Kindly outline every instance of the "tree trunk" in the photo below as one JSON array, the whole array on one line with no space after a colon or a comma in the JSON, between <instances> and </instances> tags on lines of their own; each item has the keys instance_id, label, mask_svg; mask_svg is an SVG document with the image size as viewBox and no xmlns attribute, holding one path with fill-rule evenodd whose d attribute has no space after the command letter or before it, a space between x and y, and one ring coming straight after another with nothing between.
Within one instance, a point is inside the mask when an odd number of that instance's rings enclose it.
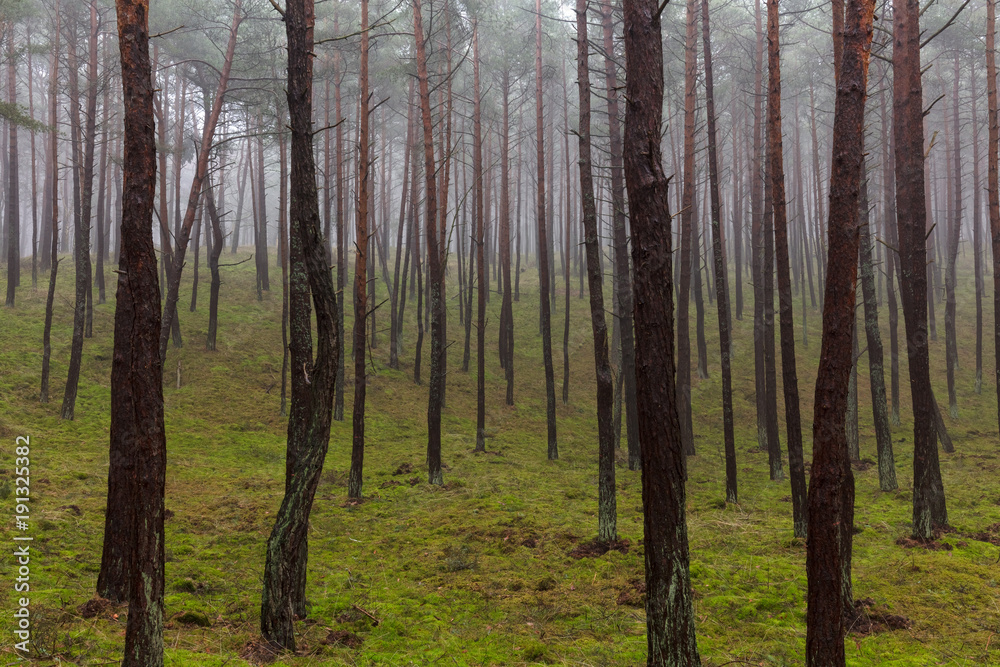
<instances>
[{"instance_id":1,"label":"tree trunk","mask_svg":"<svg viewBox=\"0 0 1000 667\"><path fill-rule=\"evenodd\" d=\"M623 383L629 470L639 470L641 463L635 375L635 353L632 296L632 282L628 254L628 244L625 209L625 189L623 171L623 152L621 134L617 65L614 59L613 22L613 11L610 0L602 0L601 6L608 108L612 217L614 240L615 264L615 292L613 297L621 317L619 324L621 355L620 373Z\"/></svg>"},{"instance_id":2,"label":"tree trunk","mask_svg":"<svg viewBox=\"0 0 1000 667\"><path fill-rule=\"evenodd\" d=\"M582 217L586 252L597 391L598 454L598 539L604 543L617 539L617 511L615 481L615 456L612 417L613 384L609 356L603 286L592 168L590 101L591 94L588 61L589 55L587 15L587 0L576 0L577 48L577 73L579 89L579 156ZM566 255L566 276L567 320L569 303L569 246L567 242Z\"/></svg>"},{"instance_id":3,"label":"tree trunk","mask_svg":"<svg viewBox=\"0 0 1000 667\"><path fill-rule=\"evenodd\" d=\"M4 204L5 222L7 234L6 239L8 245L6 307L15 306L15 288L20 285L20 266L21 250L19 203L18 148L17 123L9 121L9 160L7 190ZM8 79L8 102L13 108L17 109L17 79L16 56L14 42L14 22L9 22L8 27L7 51L8 65L7 69Z\"/></svg>"},{"instance_id":4,"label":"tree trunk","mask_svg":"<svg viewBox=\"0 0 1000 667\"><path fill-rule=\"evenodd\" d=\"M638 267L633 282L636 335L637 390L642 463L646 588L647 666L699 665L689 573L689 555L685 514L685 461L678 418L674 377L673 302L670 217L667 195L667 179L662 169L660 143L663 100L663 52L661 30L656 0L624 0L624 39L627 64L624 148L624 168L630 203L633 265Z\"/></svg>"},{"instance_id":5,"label":"tree trunk","mask_svg":"<svg viewBox=\"0 0 1000 667\"><path fill-rule=\"evenodd\" d=\"M883 351L879 326L876 289L874 275L873 245L868 196L868 182L863 162L859 212L861 217L859 229L860 273L864 305L865 328L868 352L870 389L872 397L873 419L876 435L877 455L880 489L886 492L898 488L896 477L893 451L884 380Z\"/></svg>"},{"instance_id":6,"label":"tree trunk","mask_svg":"<svg viewBox=\"0 0 1000 667\"><path fill-rule=\"evenodd\" d=\"M369 107L369 61L368 0L361 0L361 39L359 84L360 106L359 115L356 217L355 222L354 316L353 337L354 379L354 399L352 421L352 442L351 465L348 486L348 500L357 501L361 500L365 439L365 409L367 384L366 365L366 329L368 318L367 280L370 243L369 238L369 190L370 186Z\"/></svg>"},{"instance_id":7,"label":"tree trunk","mask_svg":"<svg viewBox=\"0 0 1000 667\"><path fill-rule=\"evenodd\" d=\"M927 282L926 217L923 164L924 158L922 89L920 59L919 4L917 0L893 0L894 13L893 86L893 131L895 139L896 204L901 276L901 292L905 326L914 422L913 536L931 540L934 527L947 525L947 513L933 420L934 403L930 383L927 321ZM994 241L1000 247L1000 237Z\"/></svg>"},{"instance_id":8,"label":"tree trunk","mask_svg":"<svg viewBox=\"0 0 1000 667\"><path fill-rule=\"evenodd\" d=\"M477 277L477 413L476 440L475 451L485 452L485 329L486 307L486 294L484 270L484 210L481 99L480 62L478 36L478 21L473 22L473 74L474 78L473 117L473 155L475 214L475 238ZM503 105L506 110L506 97Z\"/></svg>"},{"instance_id":9,"label":"tree trunk","mask_svg":"<svg viewBox=\"0 0 1000 667\"><path fill-rule=\"evenodd\" d=\"M793 513L794 536L802 538L806 537L807 505L798 385L795 355L795 337L785 194L781 116L781 87L779 37L779 13L778 0L768 0L768 57L769 65L768 88L768 140L774 233L779 299L781 358L786 421L786 432Z\"/></svg>"},{"instance_id":10,"label":"tree trunk","mask_svg":"<svg viewBox=\"0 0 1000 667\"><path fill-rule=\"evenodd\" d=\"M536 211L539 245L538 249L540 314L544 369L546 385L548 460L558 459L558 450L556 428L554 376L551 343L550 290L550 265L548 232L545 205L545 182L542 77L542 54L541 0L536 0L536 32L535 77L537 161L537 202Z\"/></svg>"},{"instance_id":11,"label":"tree trunk","mask_svg":"<svg viewBox=\"0 0 1000 667\"><path fill-rule=\"evenodd\" d=\"M689 311L692 273L692 240L695 179L695 125L697 65L696 43L697 35L697 0L687 0L686 11L684 127L683 191L680 216L680 266L677 323L677 402L684 450L687 455L695 454L691 400L691 353Z\"/></svg>"},{"instance_id":12,"label":"tree trunk","mask_svg":"<svg viewBox=\"0 0 1000 667\"><path fill-rule=\"evenodd\" d=\"M156 154L153 123L153 89L148 44L148 0L116 0L123 90L125 139L123 205L120 230L122 238L117 286L111 391L110 462L101 573L98 579L98 594L111 599L129 601L123 661L127 667L159 667L163 666L164 518L166 459L161 363L158 348L160 301L152 228L156 174Z\"/></svg>"},{"instance_id":13,"label":"tree trunk","mask_svg":"<svg viewBox=\"0 0 1000 667\"><path fill-rule=\"evenodd\" d=\"M233 17L230 28L228 43L218 84L212 102L211 108L205 119L192 182L184 217L176 237L175 251L173 259L173 270L169 280L160 337L160 351L161 361L165 361L170 328L176 313L182 271L189 238L195 219L201 194L202 186L208 172L208 163L215 131L228 85L236 44L239 27L243 17L240 0L236 0ZM263 159L258 163L258 174L263 182ZM261 285L263 289L268 290L265 271L265 281ZM260 195L263 202L263 183L260 184ZM265 218L261 210L261 219Z\"/></svg>"},{"instance_id":14,"label":"tree trunk","mask_svg":"<svg viewBox=\"0 0 1000 667\"><path fill-rule=\"evenodd\" d=\"M952 176L952 215L948 227L946 290L945 324L946 346L946 367L950 417L955 420L958 416L958 406L955 382L955 373L958 368L958 348L956 328L956 311L957 307L956 290L958 253L961 234L962 200L962 173L961 142L959 118L959 84L960 76L958 51L954 55L954 85L952 93L953 111L951 131L953 167L949 170Z\"/></svg>"},{"instance_id":15,"label":"tree trunk","mask_svg":"<svg viewBox=\"0 0 1000 667\"><path fill-rule=\"evenodd\" d=\"M441 259L442 248L438 216L438 209L435 161L425 38L422 25L421 0L414 0L414 32L416 44L417 68L423 132L426 192L425 197L425 224L427 241L430 325L431 333L430 374L427 418L428 422L428 442L427 449L428 483L439 485L443 484L441 461L441 412L443 389L444 324L443 319L444 276ZM447 202L442 200L441 205L446 206Z\"/></svg>"},{"instance_id":16,"label":"tree trunk","mask_svg":"<svg viewBox=\"0 0 1000 667\"><path fill-rule=\"evenodd\" d=\"M60 36L60 23L59 0L55 0L54 14L55 18L49 81L49 135L48 178L50 186L46 193L50 198L49 210L51 223L49 235L50 253L48 264L50 276L46 302L45 318L43 334L43 353L40 389L40 403L49 403L49 383L51 352L51 332L58 264L59 221L58 200L59 169L58 164L58 134L56 130L58 119L58 76ZM127 595L123 592L117 597L117 601L123 601ZM102 593L102 597L111 597Z\"/></svg>"},{"instance_id":17,"label":"tree trunk","mask_svg":"<svg viewBox=\"0 0 1000 667\"><path fill-rule=\"evenodd\" d=\"M849 378L853 364L853 340L859 243L858 229L859 191L862 177L864 122L869 51L873 32L874 0L849 0L849 24L844 31L842 68L837 78L828 234L829 263L825 288L821 353L814 401L813 448L814 453L808 496L807 576L808 580L806 657L808 666L844 665L844 616L853 610L844 609L845 574L850 577L849 563L844 563L853 537L853 510L854 482L847 451L845 419Z\"/></svg>"},{"instance_id":18,"label":"tree trunk","mask_svg":"<svg viewBox=\"0 0 1000 667\"><path fill-rule=\"evenodd\" d=\"M728 282L721 229L721 203L717 151L714 92L710 35L709 0L702 0L701 5L706 97L712 236L716 294L718 305L718 313L722 385L725 457L726 465L726 502L738 503L737 475L733 415L731 365L730 307L726 287Z\"/></svg>"},{"instance_id":19,"label":"tree trunk","mask_svg":"<svg viewBox=\"0 0 1000 667\"><path fill-rule=\"evenodd\" d=\"M284 19L288 44L288 71L287 98L291 132L290 213L290 316L293 345L292 401L288 430L288 450L295 453L293 463L286 462L286 491L267 545L261 608L261 633L272 646L295 650L293 617L304 608L306 536L311 508L328 447L339 349L336 294L329 266L321 226L313 149L312 110L312 64L314 13L312 0L287 0ZM315 312L317 345L313 361L310 329L309 292Z\"/></svg>"}]
</instances>

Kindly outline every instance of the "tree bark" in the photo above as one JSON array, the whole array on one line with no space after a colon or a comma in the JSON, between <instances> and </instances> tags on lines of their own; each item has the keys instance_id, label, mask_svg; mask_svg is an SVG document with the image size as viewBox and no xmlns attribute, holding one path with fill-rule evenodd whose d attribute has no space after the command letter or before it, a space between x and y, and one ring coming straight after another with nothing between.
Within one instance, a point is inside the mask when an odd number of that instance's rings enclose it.
<instances>
[{"instance_id":1,"label":"tree bark","mask_svg":"<svg viewBox=\"0 0 1000 667\"><path fill-rule=\"evenodd\" d=\"M287 0L284 18L288 47L288 71L287 96L291 135L290 205L290 296L296 293L291 284L300 285L312 295L317 338L315 360L312 356L308 296L303 302L290 298L290 318L294 350L308 355L299 367L299 356L293 356L292 365L298 369L292 375L292 401L288 430L288 450L296 453L291 468L286 467L286 489L267 547L261 607L261 631L264 639L274 646L290 650L295 648L293 615L304 608L305 548L310 512L328 447L339 350L336 295L322 234L313 150L312 108L312 64L314 13L313 0Z\"/></svg>"},{"instance_id":2,"label":"tree bark","mask_svg":"<svg viewBox=\"0 0 1000 667\"><path fill-rule=\"evenodd\" d=\"M919 5L918 0L893 0L894 15L893 84L893 130L895 141L896 202L901 276L900 284L904 317L914 421L913 536L931 540L934 527L948 524L943 485L941 479L934 425L934 400L931 392L929 371L926 224L922 90L920 60ZM1000 237L994 241L1000 246Z\"/></svg>"},{"instance_id":3,"label":"tree bark","mask_svg":"<svg viewBox=\"0 0 1000 667\"><path fill-rule=\"evenodd\" d=\"M587 0L576 0L577 52L577 74L579 89L579 157L582 218L586 253L597 392L598 456L598 539L604 543L617 539L617 506L616 502L614 437L612 426L613 383L609 357L607 327L604 314L603 275L601 268L592 165L590 101L591 94L588 61L589 55L587 13ZM567 243L566 254L566 298L569 299L569 248Z\"/></svg>"},{"instance_id":4,"label":"tree bark","mask_svg":"<svg viewBox=\"0 0 1000 667\"><path fill-rule=\"evenodd\" d=\"M721 230L721 202L717 150L712 53L710 38L710 17L708 0L702 0L701 4L706 100L711 210L711 221L716 295L718 304L718 314L722 383L725 458L726 466L726 502L738 503L738 494L732 394L730 312L727 288L728 281Z\"/></svg>"},{"instance_id":5,"label":"tree bark","mask_svg":"<svg viewBox=\"0 0 1000 667\"><path fill-rule=\"evenodd\" d=\"M148 46L148 0L116 0L125 116L124 175L121 245L116 303L111 392L110 461L103 555L97 590L102 596L129 602L123 661L129 667L159 667L163 665L164 513L166 458L161 363L158 348L160 301L152 228L156 174L156 155L153 121L153 86Z\"/></svg>"},{"instance_id":6,"label":"tree bark","mask_svg":"<svg viewBox=\"0 0 1000 667\"><path fill-rule=\"evenodd\" d=\"M847 451L845 419L849 378L853 364L853 340L859 243L858 224L860 183L862 178L864 122L869 52L873 33L874 0L849 0L849 24L844 28L842 67L837 79L828 233L828 267L823 314L823 334L814 405L813 444L814 455L808 494L809 502L807 550L807 574L808 582L806 659L809 666L845 665L844 619L849 610L844 608L844 576L850 572L843 560L849 554L852 537L854 482Z\"/></svg>"},{"instance_id":7,"label":"tree bark","mask_svg":"<svg viewBox=\"0 0 1000 667\"><path fill-rule=\"evenodd\" d=\"M666 176L661 165L661 124L663 109L663 45L657 0L624 0L624 40L627 63L624 165L632 225L632 261L636 268L633 285L636 334L637 393L642 462L642 485L646 582L647 666L700 665L695 635L685 511L685 457L678 418L674 373L673 296L670 219Z\"/></svg>"}]
</instances>

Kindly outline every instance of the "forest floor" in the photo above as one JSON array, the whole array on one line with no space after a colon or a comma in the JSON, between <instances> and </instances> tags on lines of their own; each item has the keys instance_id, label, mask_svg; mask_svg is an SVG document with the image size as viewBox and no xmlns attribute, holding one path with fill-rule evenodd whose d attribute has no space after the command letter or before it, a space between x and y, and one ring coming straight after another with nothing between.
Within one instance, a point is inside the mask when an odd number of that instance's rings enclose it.
<instances>
[{"instance_id":1,"label":"forest floor","mask_svg":"<svg viewBox=\"0 0 1000 667\"><path fill-rule=\"evenodd\" d=\"M494 293L488 306L487 453L475 455L475 331L471 373L461 372L464 338L455 297L450 299L447 403L443 420L444 487L425 483L427 337L424 385L413 384L416 299L409 298L400 371L388 369L387 304L375 313L379 335L369 378L363 503L345 505L351 439L352 363L347 363L346 421L335 424L309 534L309 618L299 623L298 653L277 658L286 665L634 665L646 662L640 474L628 470L621 455L617 472L619 549L585 557L578 551L596 537L597 461L593 361L588 307L574 275L571 302L569 405L558 404L559 461L546 459L544 386L534 268L521 274L521 300L515 304L515 407L505 407L495 339L501 299ZM197 313L189 313L190 284L182 290L183 349L170 349L164 375L168 458L166 542L167 665L242 665L260 662L259 607L265 546L284 487L285 419L278 415L281 380L281 282L272 255L271 292L256 300L252 262L223 270L218 352L205 352L209 278L203 268ZM901 359L902 425L892 430L900 489L889 494L879 491L865 356L859 361L862 464L857 466L853 594L869 602L871 622L860 623L846 639L848 665L1000 665L1000 492L996 401L988 336L982 394L974 393L975 342L971 266L961 267L959 418L946 417L957 451L940 457L953 532L942 535L933 549L896 544L911 533L912 429L905 356ZM13 514L14 437L31 437L31 603L34 652L43 663L114 664L121 658L127 609L92 600L100 563L106 489L114 295L94 309L94 337L86 340L76 419L66 423L58 417L70 350L73 272L69 258L61 263L53 329L52 403L38 403L46 273L34 291L26 270L15 308L0 315L0 498ZM688 521L698 641L704 665L803 665L805 634L805 547L792 533L789 481L770 482L766 453L757 451L753 383L752 291L747 287L743 321L734 321L734 389L740 504L726 505L716 311L706 302L710 378L692 376L697 456L689 458ZM810 460L812 400L819 347L820 310L808 308L808 348L802 344L802 310L797 298L798 364L806 455ZM553 320L557 397L561 391L564 284L560 277ZM931 367L939 400L946 404L942 304ZM14 558L0 559L5 611L13 608ZM10 627L3 627L2 661L14 660ZM457 292L453 264L448 294ZM387 293L379 278L375 303Z\"/></svg>"}]
</instances>

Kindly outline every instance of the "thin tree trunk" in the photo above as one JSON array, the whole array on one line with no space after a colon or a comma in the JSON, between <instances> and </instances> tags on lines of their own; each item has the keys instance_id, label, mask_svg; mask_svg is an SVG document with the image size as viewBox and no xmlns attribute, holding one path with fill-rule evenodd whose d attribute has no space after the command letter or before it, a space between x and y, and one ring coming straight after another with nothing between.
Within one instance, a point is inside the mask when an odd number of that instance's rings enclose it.
<instances>
[{"instance_id":1,"label":"thin tree trunk","mask_svg":"<svg viewBox=\"0 0 1000 667\"><path fill-rule=\"evenodd\" d=\"M475 452L485 452L485 339L486 295L484 268L484 210L481 99L480 64L478 33L478 21L473 22L473 75L474 79L473 100L473 161L475 197L475 216L474 220L477 276L477 388L476 437ZM506 96L503 104L506 111ZM469 324L465 329L469 332Z\"/></svg>"},{"instance_id":2,"label":"thin tree trunk","mask_svg":"<svg viewBox=\"0 0 1000 667\"><path fill-rule=\"evenodd\" d=\"M539 286L541 330L546 387L548 460L558 459L558 450L556 428L554 376L551 345L550 289L550 264L548 231L546 221L543 108L542 85L542 57L541 0L536 0L536 43L535 66L536 130L537 156L537 205L536 210L539 244L538 252L539 272Z\"/></svg>"},{"instance_id":3,"label":"thin tree trunk","mask_svg":"<svg viewBox=\"0 0 1000 667\"><path fill-rule=\"evenodd\" d=\"M348 500L359 501L362 495L363 471L365 440L365 410L367 383L366 366L366 329L368 318L367 272L369 257L369 194L371 170L370 166L369 127L369 57L368 0L361 0L361 37L359 83L360 88L359 135L357 176L358 182L355 226L356 240L355 244L353 353L354 363L354 398L352 424L352 444L351 465L348 484Z\"/></svg>"},{"instance_id":4,"label":"thin tree trunk","mask_svg":"<svg viewBox=\"0 0 1000 667\"><path fill-rule=\"evenodd\" d=\"M779 298L781 357L786 423L786 432L793 513L793 532L796 537L806 537L807 505L798 385L795 355L795 336L785 193L781 115L781 85L779 39L779 13L778 0L768 0L768 57L769 65L768 88L768 138L774 234Z\"/></svg>"},{"instance_id":5,"label":"thin tree trunk","mask_svg":"<svg viewBox=\"0 0 1000 667\"><path fill-rule=\"evenodd\" d=\"M604 543L617 539L617 504L616 499L614 435L612 429L613 382L609 357L601 265L592 168L590 101L591 94L588 63L587 0L576 0L577 50L577 74L579 89L579 156L582 213L586 252L597 391L598 451L598 539ZM565 270L566 278L567 322L569 311L569 244L567 239Z\"/></svg>"},{"instance_id":6,"label":"thin tree trunk","mask_svg":"<svg viewBox=\"0 0 1000 667\"><path fill-rule=\"evenodd\" d=\"M695 173L695 124L697 65L696 43L697 37L697 0L687 0L686 14L684 120L683 191L680 216L680 266L677 323L677 400L684 450L687 455L695 454L691 400L691 351L689 313L692 273L692 238L694 222Z\"/></svg>"},{"instance_id":7,"label":"thin tree trunk","mask_svg":"<svg viewBox=\"0 0 1000 667\"><path fill-rule=\"evenodd\" d=\"M49 204L51 225L49 234L50 254L48 265L50 272L49 285L47 294L43 338L43 354L41 374L40 403L49 403L49 383L51 352L51 332L58 264L59 223L58 196L59 183L57 126L58 116L58 76L60 36L60 23L59 0L55 0L54 14L55 22L53 33L51 62L49 74L49 137L48 178L50 186L47 192L51 199ZM123 590L116 599L122 602L126 597L127 593ZM103 597L110 598L109 594L105 596L99 585L98 589Z\"/></svg>"},{"instance_id":8,"label":"thin tree trunk","mask_svg":"<svg viewBox=\"0 0 1000 667\"><path fill-rule=\"evenodd\" d=\"M708 0L702 0L701 7L706 93L706 99L712 235L716 294L718 303L718 314L722 383L725 458L726 464L726 502L738 503L738 494L732 394L730 314L729 303L726 287L728 282L721 229L721 198L720 194L716 136L714 89L712 66L712 54L710 38L710 17Z\"/></svg>"}]
</instances>

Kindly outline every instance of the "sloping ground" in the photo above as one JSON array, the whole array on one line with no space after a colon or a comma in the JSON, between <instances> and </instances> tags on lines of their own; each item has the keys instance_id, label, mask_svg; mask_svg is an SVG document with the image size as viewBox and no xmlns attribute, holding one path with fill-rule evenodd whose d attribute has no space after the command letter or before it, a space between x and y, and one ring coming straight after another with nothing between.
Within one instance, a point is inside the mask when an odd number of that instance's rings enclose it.
<instances>
[{"instance_id":1,"label":"sloping ground","mask_svg":"<svg viewBox=\"0 0 1000 667\"><path fill-rule=\"evenodd\" d=\"M443 424L445 487L428 486L424 469L426 386L412 384L415 300L409 300L401 371L388 371L388 333L381 333L369 390L365 499L361 505L345 506L351 423L337 423L314 511L309 550L310 617L300 624L299 655L276 657L287 665L516 665L520 664L635 665L645 661L640 476L618 466L619 547L598 555L590 543L596 533L596 434L588 305L573 292L570 405L559 405L560 461L546 461L544 405L534 279L522 274L522 300L515 305L516 408L505 408L495 340L500 302L495 294L489 306L487 454L474 455L475 376L460 371L464 333L452 298L447 405ZM276 659L260 645L257 629L264 548L283 489L285 420L280 417L280 291L254 299L252 264L224 270L219 353L204 352L207 311L180 308L186 347L169 352L165 395L168 431L166 657L171 665L243 665ZM937 550L895 544L910 533L911 433L908 393L902 397L903 425L893 431L901 490L879 492L875 467L858 471L854 589L865 610L846 644L851 665L1000 665L998 585L1000 498L994 388L974 395L971 291L960 295L961 336L960 419L949 422L958 452L941 458L953 532L940 535ZM44 289L22 288L17 309L0 314L0 497L11 503L14 437L32 437L32 606L35 651L45 662L112 663L120 658L127 609L91 600L100 560L107 467L107 427L113 302L95 308L95 338L86 341L76 422L64 423L57 416L69 353L72 271L68 260L61 267L54 332L53 403L37 404ZM804 651L804 545L792 539L788 484L767 481L767 455L755 450L751 321L735 322L734 381L741 505L725 506L717 344L709 338L711 378L693 386L698 455L690 460L688 510L698 634L704 664L800 665ZM809 424L819 339L811 329L808 350L799 345L804 424ZM874 459L866 362L861 360L862 455ZM943 378L943 334L933 347L934 377ZM0 581L13 582L13 560L0 558ZM387 324L387 307L375 314L380 330ZM13 607L12 585L6 585L5 610ZM177 360L181 362L181 389L176 388Z\"/></svg>"}]
</instances>

